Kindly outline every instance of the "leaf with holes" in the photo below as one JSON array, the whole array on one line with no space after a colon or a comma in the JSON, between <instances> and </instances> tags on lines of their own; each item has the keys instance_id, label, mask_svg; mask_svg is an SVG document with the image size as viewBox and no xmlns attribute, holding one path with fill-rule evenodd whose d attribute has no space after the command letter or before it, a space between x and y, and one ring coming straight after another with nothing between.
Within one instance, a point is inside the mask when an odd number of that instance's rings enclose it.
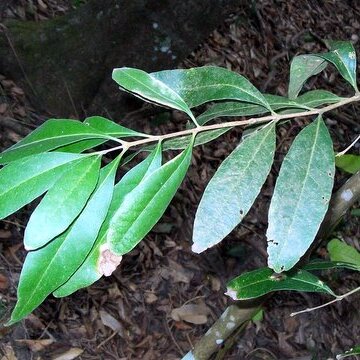
<instances>
[{"instance_id":1,"label":"leaf with holes","mask_svg":"<svg viewBox=\"0 0 360 360\"><path fill-rule=\"evenodd\" d=\"M278 274L274 273L270 268L261 268L256 270L245 273L231 280L227 285L227 291L225 294L236 300L245 300L259 297L271 292L288 290L307 292L317 292L326 293L335 296L332 290L316 276L304 270L298 270L286 273Z\"/></svg>"},{"instance_id":2,"label":"leaf with holes","mask_svg":"<svg viewBox=\"0 0 360 360\"><path fill-rule=\"evenodd\" d=\"M315 55L300 55L293 58L290 68L290 75L288 95L289 99L296 99L304 84L310 77L318 74L326 68L327 63L324 59L319 57Z\"/></svg>"},{"instance_id":3,"label":"leaf with holes","mask_svg":"<svg viewBox=\"0 0 360 360\"><path fill-rule=\"evenodd\" d=\"M262 187L266 179L272 165L274 156L276 140L275 131L275 124L271 124L247 137L223 162L207 186L199 205L195 219L193 234L193 251L199 253L218 243L224 238L240 223L251 207Z\"/></svg>"},{"instance_id":4,"label":"leaf with holes","mask_svg":"<svg viewBox=\"0 0 360 360\"><path fill-rule=\"evenodd\" d=\"M106 140L109 137L104 133L96 129L74 120L58 120L52 119L47 121L23 139L2 153L0 155L0 164L4 164L22 158L32 155L49 151L57 148L80 140L97 138Z\"/></svg>"},{"instance_id":5,"label":"leaf with holes","mask_svg":"<svg viewBox=\"0 0 360 360\"><path fill-rule=\"evenodd\" d=\"M68 166L67 168L44 197L29 219L24 235L24 245L27 250L34 250L44 245L67 229L84 207L95 187L98 179L101 162L100 156L93 156L91 157L86 157Z\"/></svg>"},{"instance_id":6,"label":"leaf with holes","mask_svg":"<svg viewBox=\"0 0 360 360\"><path fill-rule=\"evenodd\" d=\"M83 211L69 229L63 234L45 246L38 250L28 253L24 263L20 278L18 289L18 300L8 325L12 324L19 321L30 313L38 306L39 306L48 295L62 284L72 275L85 259L92 247L106 215L110 204L113 193L115 175L120 159L118 158L101 170L100 178L97 187L92 195Z\"/></svg>"},{"instance_id":7,"label":"leaf with holes","mask_svg":"<svg viewBox=\"0 0 360 360\"><path fill-rule=\"evenodd\" d=\"M159 143L157 148L142 162L127 172L115 187L113 196L108 213L102 225L93 248L84 262L71 277L68 281L57 289L52 295L59 297L68 296L79 289L90 285L101 278L102 275L109 276L114 271L121 260L121 256L117 256L109 251L108 246L105 245L110 223L115 213L121 206L124 200L141 182L145 178L151 174L161 166L161 146Z\"/></svg>"},{"instance_id":8,"label":"leaf with holes","mask_svg":"<svg viewBox=\"0 0 360 360\"><path fill-rule=\"evenodd\" d=\"M268 266L278 272L291 269L310 246L314 239L327 210L331 195L335 170L333 147L329 133L320 115L315 121L303 129L297 136L284 160L279 173L270 206L269 213L269 223L267 231L268 247Z\"/></svg>"},{"instance_id":9,"label":"leaf with holes","mask_svg":"<svg viewBox=\"0 0 360 360\"><path fill-rule=\"evenodd\" d=\"M257 104L262 106L271 111L270 107L263 95L244 77L236 73L220 67L210 66L205 66L191 69L187 69L167 70L154 73L150 75L165 84L181 97L190 108L198 106L207 102L221 100L235 100Z\"/></svg>"},{"instance_id":10,"label":"leaf with holes","mask_svg":"<svg viewBox=\"0 0 360 360\"><path fill-rule=\"evenodd\" d=\"M53 185L61 175L72 162L82 159L86 155L71 154L52 152L33 155L10 163L0 170L0 219L4 218L18 210L22 207L41 195L53 186Z\"/></svg>"},{"instance_id":11,"label":"leaf with holes","mask_svg":"<svg viewBox=\"0 0 360 360\"><path fill-rule=\"evenodd\" d=\"M162 216L185 176L191 161L193 140L186 150L148 176L125 198L120 207L114 215L109 225L109 230L107 236L107 241L111 251L117 255L121 255L125 254L134 248L152 228L160 218Z\"/></svg>"}]
</instances>

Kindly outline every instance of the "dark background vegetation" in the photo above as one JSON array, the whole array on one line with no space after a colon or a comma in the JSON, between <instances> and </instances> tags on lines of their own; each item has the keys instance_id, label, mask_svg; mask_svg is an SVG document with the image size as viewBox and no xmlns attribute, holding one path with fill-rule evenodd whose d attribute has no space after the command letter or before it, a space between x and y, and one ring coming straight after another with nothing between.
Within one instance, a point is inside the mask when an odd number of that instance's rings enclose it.
<instances>
[{"instance_id":1,"label":"dark background vegetation","mask_svg":"<svg viewBox=\"0 0 360 360\"><path fill-rule=\"evenodd\" d=\"M185 68L212 64L225 67L243 74L262 91L286 96L290 60L295 54L326 50L321 39L352 40L359 54L360 7L359 1L290 0L286 1L156 1L2 0L0 8L0 150L11 145L50 117L83 119L87 115L104 115L124 125L144 131L165 132L180 130L187 120L182 114L144 104L120 93L110 79L112 67L133 66L149 71L179 67ZM160 222L138 247L126 256L114 275L60 301L51 297L25 321L9 329L0 328L0 359L57 359L66 352L69 358L92 359L178 359L189 350L231 302L223 293L226 281L244 271L266 265L266 242L267 208L281 160L305 120L297 120L278 129L278 147L277 158L269 178L253 209L242 224L220 245L200 255L191 253L191 230L197 204L207 183L221 162L237 144L241 136L241 129L233 130L214 142L195 150L189 174ZM250 324L230 345L225 359L334 359L336 354L358 343L360 334L359 297L355 296L321 310L293 318L289 317L290 312L325 302L327 297L319 294L278 293L265 305L264 320ZM29 206L0 223L0 314L7 314L16 301L16 287L25 253L22 244L22 233L33 206ZM357 105L352 105L327 115L326 119L337 151L342 150L360 131ZM330 67L322 75L309 81L306 88L325 88L342 96L352 91ZM358 218L348 215L336 230L335 235L358 248L360 231ZM325 275L329 284L340 293L359 285L359 276L346 270ZM200 324L175 320L172 311L186 303L194 305L188 316L203 315L207 320ZM339 187L347 178L339 173L335 188ZM316 252L321 257L327 257L325 248L321 246ZM359 153L358 144L352 151Z\"/></svg>"}]
</instances>

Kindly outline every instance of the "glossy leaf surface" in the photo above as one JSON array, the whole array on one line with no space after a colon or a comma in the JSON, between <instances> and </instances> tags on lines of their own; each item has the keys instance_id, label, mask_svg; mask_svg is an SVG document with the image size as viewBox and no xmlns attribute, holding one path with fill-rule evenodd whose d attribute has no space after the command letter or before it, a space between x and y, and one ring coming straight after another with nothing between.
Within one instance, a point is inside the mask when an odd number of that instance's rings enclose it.
<instances>
[{"instance_id":1,"label":"glossy leaf surface","mask_svg":"<svg viewBox=\"0 0 360 360\"><path fill-rule=\"evenodd\" d=\"M245 300L258 297L274 291L290 290L308 292L316 292L327 293L335 296L332 290L316 276L304 270L298 270L294 272L279 274L274 273L270 268L261 268L259 269L245 273L230 281L227 285L228 290L226 294L233 298L235 300Z\"/></svg>"},{"instance_id":2,"label":"glossy leaf surface","mask_svg":"<svg viewBox=\"0 0 360 360\"><path fill-rule=\"evenodd\" d=\"M330 270L328 269L344 268L352 270L359 271L360 269L360 265L356 266L356 264L353 264L349 262L337 261L329 261L317 260L313 260L304 266L303 269L309 271Z\"/></svg>"},{"instance_id":3,"label":"glossy leaf surface","mask_svg":"<svg viewBox=\"0 0 360 360\"><path fill-rule=\"evenodd\" d=\"M311 90L301 95L296 99L296 103L303 105L305 105L311 108L314 108L325 104L329 104L336 103L344 99L344 98L338 96L328 91L324 90Z\"/></svg>"},{"instance_id":4,"label":"glossy leaf surface","mask_svg":"<svg viewBox=\"0 0 360 360\"><path fill-rule=\"evenodd\" d=\"M82 265L77 270L68 281L56 290L53 294L57 297L62 297L67 296L81 288L86 287L90 285L99 279L104 275L103 271L99 266L101 259L101 246L105 244L110 223L115 213L120 207L126 196L128 196L140 183L143 179L161 166L161 147L160 145L142 162L127 172L115 187L113 196L108 213L100 230L94 246L90 253ZM108 276L109 272L105 275Z\"/></svg>"},{"instance_id":5,"label":"glossy leaf surface","mask_svg":"<svg viewBox=\"0 0 360 360\"><path fill-rule=\"evenodd\" d=\"M114 253L118 255L124 255L135 247L153 227L163 214L184 178L191 161L192 149L193 142L189 147L183 152L147 177L125 198L120 207L116 212L110 223L107 235L107 242Z\"/></svg>"},{"instance_id":6,"label":"glossy leaf surface","mask_svg":"<svg viewBox=\"0 0 360 360\"><path fill-rule=\"evenodd\" d=\"M104 133L109 136L117 138L123 138L135 136L143 136L143 134L137 132L130 129L124 127L112 121L100 116L93 116L85 119L83 123L86 125L98 130ZM109 139L89 139L75 142L57 149L56 151L79 153L89 149L93 148L106 142Z\"/></svg>"},{"instance_id":7,"label":"glossy leaf surface","mask_svg":"<svg viewBox=\"0 0 360 360\"><path fill-rule=\"evenodd\" d=\"M268 112L268 110L262 106L252 104L243 102L235 101L229 101L216 104L211 107L199 116L197 120L200 125L203 125L215 118L221 117L236 116L248 116L264 114ZM285 97L274 95L268 94L264 94L264 97L270 106L273 111L286 108L295 108L300 111L307 108L307 104L296 101L291 100Z\"/></svg>"},{"instance_id":8,"label":"glossy leaf surface","mask_svg":"<svg viewBox=\"0 0 360 360\"><path fill-rule=\"evenodd\" d=\"M106 134L94 128L87 126L79 121L71 120L57 120L53 119L47 121L23 139L1 154L0 155L0 164L6 163L28 156L44 152L55 149L58 147L81 140L92 138L107 138Z\"/></svg>"},{"instance_id":9,"label":"glossy leaf surface","mask_svg":"<svg viewBox=\"0 0 360 360\"><path fill-rule=\"evenodd\" d=\"M354 47L351 42L347 41L327 41L330 47L331 51L323 54L316 55L330 62L334 65L345 80L351 84L355 91L357 91L356 76L356 53Z\"/></svg>"},{"instance_id":10,"label":"glossy leaf surface","mask_svg":"<svg viewBox=\"0 0 360 360\"><path fill-rule=\"evenodd\" d=\"M274 156L276 139L275 132L275 125L272 124L254 133L241 142L239 146L224 160L213 177L208 184L198 207L195 219L193 234L193 251L199 253L218 243L226 236L240 223L251 207L261 189L266 179L272 165Z\"/></svg>"},{"instance_id":11,"label":"glossy leaf surface","mask_svg":"<svg viewBox=\"0 0 360 360\"><path fill-rule=\"evenodd\" d=\"M180 96L187 104L191 108L211 101L222 100L235 100L258 104L263 106L269 110L271 110L269 105L263 95L244 77L236 73L220 67L210 66L205 66L191 69L185 69L167 70L154 73L151 74L153 77L165 84Z\"/></svg>"},{"instance_id":12,"label":"glossy leaf surface","mask_svg":"<svg viewBox=\"0 0 360 360\"><path fill-rule=\"evenodd\" d=\"M352 264L358 268L360 268L360 253L353 247L349 245L338 239L333 239L328 243L327 247L330 257L331 261L337 261L350 263Z\"/></svg>"},{"instance_id":13,"label":"glossy leaf surface","mask_svg":"<svg viewBox=\"0 0 360 360\"><path fill-rule=\"evenodd\" d=\"M325 69L328 63L323 59L317 56L313 55L300 55L293 58L290 68L290 74L288 95L290 99L295 99L298 95L302 88L305 82L312 76L316 75Z\"/></svg>"},{"instance_id":14,"label":"glossy leaf surface","mask_svg":"<svg viewBox=\"0 0 360 360\"><path fill-rule=\"evenodd\" d=\"M115 175L119 160L119 158L101 170L100 178L97 187L83 211L70 228L62 235L38 250L28 253L22 269L18 290L18 301L11 317L10 324L19 321L31 312L53 291L67 280L81 264L91 249L93 245L109 207L113 193Z\"/></svg>"},{"instance_id":15,"label":"glossy leaf surface","mask_svg":"<svg viewBox=\"0 0 360 360\"><path fill-rule=\"evenodd\" d=\"M359 155L349 154L343 154L345 155L337 156L335 157L335 161L336 167L340 168L342 170L348 173L354 174L358 171L360 170L360 157Z\"/></svg>"},{"instance_id":16,"label":"glossy leaf surface","mask_svg":"<svg viewBox=\"0 0 360 360\"><path fill-rule=\"evenodd\" d=\"M33 155L13 162L9 164L0 170L0 219L4 218L11 214L41 195L51 187L71 162L81 159L84 155L71 154L52 152Z\"/></svg>"},{"instance_id":17,"label":"glossy leaf surface","mask_svg":"<svg viewBox=\"0 0 360 360\"><path fill-rule=\"evenodd\" d=\"M278 272L291 269L305 252L313 241L327 210L332 190L334 174L334 157L332 143L329 133L322 119L318 117L314 122L304 128L297 136L284 160L279 173L270 206L269 213L269 224L267 232L268 246L268 266Z\"/></svg>"},{"instance_id":18,"label":"glossy leaf surface","mask_svg":"<svg viewBox=\"0 0 360 360\"><path fill-rule=\"evenodd\" d=\"M90 157L86 157L70 165L54 184L52 188L47 193L32 214L25 230L24 239L24 245L27 250L34 250L44 245L58 235L65 231L82 210L94 189L98 180L101 161L100 157L94 156Z\"/></svg>"},{"instance_id":19,"label":"glossy leaf surface","mask_svg":"<svg viewBox=\"0 0 360 360\"><path fill-rule=\"evenodd\" d=\"M123 89L134 94L143 99L175 109L185 112L193 119L193 115L189 107L179 94L166 84L154 76L138 69L124 67L122 68L114 69L112 77L120 86Z\"/></svg>"}]
</instances>

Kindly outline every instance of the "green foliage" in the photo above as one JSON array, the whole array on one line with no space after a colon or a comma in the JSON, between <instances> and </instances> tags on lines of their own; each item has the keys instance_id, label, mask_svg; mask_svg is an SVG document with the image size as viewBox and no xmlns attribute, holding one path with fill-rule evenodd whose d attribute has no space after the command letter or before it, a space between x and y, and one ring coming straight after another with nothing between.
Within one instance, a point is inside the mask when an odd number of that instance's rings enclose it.
<instances>
[{"instance_id":1,"label":"green foliage","mask_svg":"<svg viewBox=\"0 0 360 360\"><path fill-rule=\"evenodd\" d=\"M336 261L348 263L354 265L358 269L360 269L360 253L353 247L347 244L340 240L335 238L330 241L327 246L327 247L331 261Z\"/></svg>"},{"instance_id":2,"label":"green foliage","mask_svg":"<svg viewBox=\"0 0 360 360\"><path fill-rule=\"evenodd\" d=\"M21 273L18 291L18 299L9 324L19 321L35 309L51 293L57 297L66 296L79 289L90 285L102 276L109 276L121 262L122 257L136 246L160 219L184 178L190 165L193 147L213 140L236 126L248 125L238 146L223 162L206 188L195 218L193 251L200 252L220 242L240 223L252 206L269 174L275 155L277 127L299 115L311 115L311 122L296 137L282 164L271 202L269 214L268 241L269 267L245 273L229 282L229 294L238 299L248 299L279 290L315 291L334 295L330 288L310 272L341 267L358 270L359 263L355 261L347 248L334 249L333 243L329 244L331 262L312 262L301 269L292 269L314 240L328 207L332 189L334 173L334 153L330 136L321 115L336 107L360 100L359 94L349 98L343 98L324 90L312 90L298 96L308 78L321 72L329 62L335 66L341 75L356 90L356 60L352 44L343 42L329 42L330 51L323 54L300 55L294 58L290 71L289 98L261 93L243 76L222 68L211 66L182 70L168 70L149 74L139 69L121 68L113 70L113 78L122 89L149 102L184 112L193 122L184 130L162 136L139 133L100 116L87 117L83 122L65 119L49 120L18 143L0 154L0 164L4 165L0 172L0 219L5 218L42 195L42 199L31 216L24 235L25 248L29 250ZM142 151L151 151L145 160L134 166L115 184L117 169L130 161ZM182 151L162 166L162 153L170 148ZM208 125L209 121L223 117L259 117L223 122ZM192 109L207 102L211 104L196 118L199 109ZM116 151L120 153L113 161L109 155ZM108 165L101 167L106 154ZM108 143L117 143L109 148Z\"/></svg>"},{"instance_id":3,"label":"green foliage","mask_svg":"<svg viewBox=\"0 0 360 360\"><path fill-rule=\"evenodd\" d=\"M353 174L360 170L360 156L358 155L349 154L345 154L340 156L336 156L335 161L335 165L340 169L348 173Z\"/></svg>"},{"instance_id":4,"label":"green foliage","mask_svg":"<svg viewBox=\"0 0 360 360\"><path fill-rule=\"evenodd\" d=\"M357 345L352 348L344 353L345 354L340 354L336 356L336 360L340 360L357 355L360 355L360 345Z\"/></svg>"}]
</instances>

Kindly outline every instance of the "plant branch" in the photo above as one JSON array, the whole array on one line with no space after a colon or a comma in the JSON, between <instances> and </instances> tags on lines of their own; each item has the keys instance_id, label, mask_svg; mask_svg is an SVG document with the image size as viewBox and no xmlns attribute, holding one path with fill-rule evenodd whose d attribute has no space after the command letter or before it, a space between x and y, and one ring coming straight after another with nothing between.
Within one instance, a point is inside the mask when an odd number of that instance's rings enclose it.
<instances>
[{"instance_id":1,"label":"plant branch","mask_svg":"<svg viewBox=\"0 0 360 360\"><path fill-rule=\"evenodd\" d=\"M300 117L304 117L323 114L330 111L348 104L360 101L360 94L357 94L351 97L343 99L336 103L321 108L317 108L309 111L304 111L288 114L273 114L256 118L251 118L244 120L240 120L208 125L198 126L194 128L162 135L150 136L148 138L137 140L131 142L123 141L123 143L128 149L134 147L144 145L152 142L165 140L188 135L196 135L201 132L220 129L230 127L234 127L264 123L272 121L276 121L292 119Z\"/></svg>"},{"instance_id":2,"label":"plant branch","mask_svg":"<svg viewBox=\"0 0 360 360\"><path fill-rule=\"evenodd\" d=\"M330 232L354 203L360 199L360 171L350 177L346 183L332 196L327 214L317 235L318 240L313 243L318 246L320 241L328 236ZM227 308L216 322L212 326L206 334L215 334L218 330L218 339L226 340L232 333L246 322L251 320L254 315L260 310L263 303L272 296L268 295L260 299L255 299L252 301L247 301L245 307L244 302L238 302L237 305L231 305ZM216 339L205 334L195 346L193 350L186 355L182 360L208 360L214 352L218 350L220 345L215 343ZM359 287L345 294L338 296L333 300L316 308L321 308L335 302L339 301L348 296L360 290ZM229 314L239 314L234 318L235 325L230 332L226 326L229 321ZM312 246L311 250L314 250L314 246ZM242 309L238 307L242 305ZM352 197L349 199L351 193Z\"/></svg>"}]
</instances>

